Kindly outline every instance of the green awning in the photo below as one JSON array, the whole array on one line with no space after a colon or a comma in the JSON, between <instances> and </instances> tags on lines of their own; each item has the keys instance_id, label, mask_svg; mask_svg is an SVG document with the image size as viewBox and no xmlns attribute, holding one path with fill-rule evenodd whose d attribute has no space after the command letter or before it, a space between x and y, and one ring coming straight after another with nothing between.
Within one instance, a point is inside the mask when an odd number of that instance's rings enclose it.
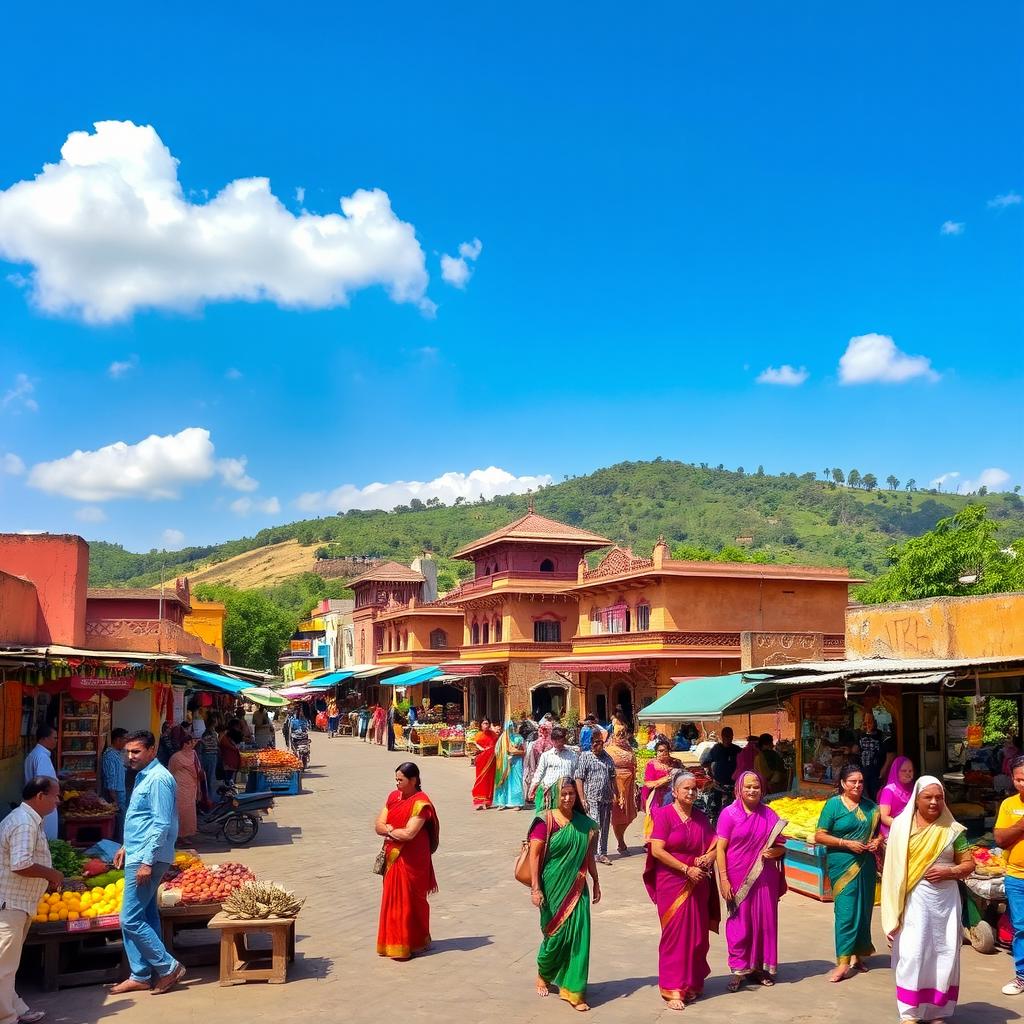
<instances>
[{"instance_id":1,"label":"green awning","mask_svg":"<svg viewBox=\"0 0 1024 1024\"><path fill-rule=\"evenodd\" d=\"M664 722L714 719L726 714L732 705L751 695L753 687L750 682L744 680L743 674L737 673L723 676L699 678L680 682L671 690L640 711L637 717L642 721L653 721Z\"/></svg>"}]
</instances>

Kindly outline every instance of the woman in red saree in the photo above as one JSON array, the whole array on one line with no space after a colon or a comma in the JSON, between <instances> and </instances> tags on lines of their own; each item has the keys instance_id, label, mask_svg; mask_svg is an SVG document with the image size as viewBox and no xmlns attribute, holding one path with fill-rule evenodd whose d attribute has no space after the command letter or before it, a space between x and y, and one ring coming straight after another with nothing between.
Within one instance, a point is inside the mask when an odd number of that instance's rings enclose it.
<instances>
[{"instance_id":1,"label":"woman in red saree","mask_svg":"<svg viewBox=\"0 0 1024 1024\"><path fill-rule=\"evenodd\" d=\"M385 868L377 944L378 955L404 961L430 947L429 909L428 896L438 890L432 863L432 855L439 845L439 821L430 799L421 789L419 769L413 762L400 764L395 774L396 790L390 794L376 821L375 832L384 838Z\"/></svg>"},{"instance_id":2,"label":"woman in red saree","mask_svg":"<svg viewBox=\"0 0 1024 1024\"><path fill-rule=\"evenodd\" d=\"M496 760L496 745L500 737L498 733L492 730L490 720L485 718L481 722L481 729L475 736L473 741L477 748L477 752L474 763L476 774L475 783L472 792L473 801L476 810L484 810L492 806L495 782Z\"/></svg>"},{"instance_id":3,"label":"woman in red saree","mask_svg":"<svg viewBox=\"0 0 1024 1024\"><path fill-rule=\"evenodd\" d=\"M662 933L659 948L659 986L661 995L671 1009L679 1010L700 996L710 969L708 962L709 930L719 931L720 903L713 870L717 841L714 830L706 816L693 806L698 790L693 774L681 771L674 776L671 784L673 803L655 809L647 862L643 878L649 895L657 907Z\"/></svg>"}]
</instances>

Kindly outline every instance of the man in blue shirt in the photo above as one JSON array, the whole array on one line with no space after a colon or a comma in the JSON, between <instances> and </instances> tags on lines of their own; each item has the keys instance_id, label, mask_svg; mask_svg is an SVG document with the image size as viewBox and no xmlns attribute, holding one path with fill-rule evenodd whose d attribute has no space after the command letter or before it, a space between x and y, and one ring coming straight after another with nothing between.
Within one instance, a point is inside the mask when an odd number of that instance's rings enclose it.
<instances>
[{"instance_id":1,"label":"man in blue shirt","mask_svg":"<svg viewBox=\"0 0 1024 1024\"><path fill-rule=\"evenodd\" d=\"M121 918L124 948L130 967L130 977L110 990L115 994L152 989L153 994L165 993L184 977L185 969L168 952L161 939L161 925L157 903L157 888L174 858L174 847L178 829L175 782L171 775L156 758L157 748L154 735L148 731L138 731L128 736L125 746L129 767L137 772L124 826L124 844L115 857L114 866L125 870Z\"/></svg>"},{"instance_id":2,"label":"man in blue shirt","mask_svg":"<svg viewBox=\"0 0 1024 1024\"><path fill-rule=\"evenodd\" d=\"M123 841L124 820L127 808L126 791L126 768L123 752L128 734L125 728L114 728L111 733L109 745L105 749L101 758L101 797L118 807L115 826L115 839Z\"/></svg>"}]
</instances>

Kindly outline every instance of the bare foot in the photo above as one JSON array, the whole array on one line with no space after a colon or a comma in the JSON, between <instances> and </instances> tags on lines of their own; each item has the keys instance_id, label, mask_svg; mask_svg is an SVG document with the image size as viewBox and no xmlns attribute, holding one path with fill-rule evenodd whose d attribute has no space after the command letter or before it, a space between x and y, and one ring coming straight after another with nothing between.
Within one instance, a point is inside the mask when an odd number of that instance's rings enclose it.
<instances>
[{"instance_id":1,"label":"bare foot","mask_svg":"<svg viewBox=\"0 0 1024 1024\"><path fill-rule=\"evenodd\" d=\"M580 1002L573 1005L575 1010L579 1012L586 1012L590 1010L589 1005L585 1002Z\"/></svg>"},{"instance_id":2,"label":"bare foot","mask_svg":"<svg viewBox=\"0 0 1024 1024\"><path fill-rule=\"evenodd\" d=\"M150 983L129 978L113 986L108 990L112 994L123 994L132 992L149 991L151 987Z\"/></svg>"},{"instance_id":3,"label":"bare foot","mask_svg":"<svg viewBox=\"0 0 1024 1024\"><path fill-rule=\"evenodd\" d=\"M852 965L855 970L862 973L868 973L869 969L865 961L859 959L852 962Z\"/></svg>"},{"instance_id":4,"label":"bare foot","mask_svg":"<svg viewBox=\"0 0 1024 1024\"><path fill-rule=\"evenodd\" d=\"M695 1002L701 994L691 989L685 991L683 998L685 1003L688 1004Z\"/></svg>"},{"instance_id":5,"label":"bare foot","mask_svg":"<svg viewBox=\"0 0 1024 1024\"><path fill-rule=\"evenodd\" d=\"M536 991L539 996L546 998L548 997L550 993L548 983L539 977L536 979Z\"/></svg>"},{"instance_id":6,"label":"bare foot","mask_svg":"<svg viewBox=\"0 0 1024 1024\"><path fill-rule=\"evenodd\" d=\"M685 1008L685 1004L683 1000L678 998L667 1000L666 1004L669 1009L679 1011L683 1011Z\"/></svg>"},{"instance_id":7,"label":"bare foot","mask_svg":"<svg viewBox=\"0 0 1024 1024\"><path fill-rule=\"evenodd\" d=\"M830 983L837 983L842 981L850 976L850 969L848 965L839 965L830 973L829 978Z\"/></svg>"}]
</instances>

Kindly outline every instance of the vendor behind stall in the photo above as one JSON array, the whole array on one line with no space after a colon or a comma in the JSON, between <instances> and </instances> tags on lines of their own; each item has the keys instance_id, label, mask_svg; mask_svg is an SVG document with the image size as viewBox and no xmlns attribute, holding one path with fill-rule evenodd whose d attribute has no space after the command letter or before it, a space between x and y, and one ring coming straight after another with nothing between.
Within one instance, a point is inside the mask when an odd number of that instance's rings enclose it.
<instances>
[{"instance_id":1,"label":"vendor behind stall","mask_svg":"<svg viewBox=\"0 0 1024 1024\"><path fill-rule=\"evenodd\" d=\"M119 843L123 838L123 828L127 802L126 779L126 764L123 752L128 732L125 728L116 728L111 731L109 743L103 752L101 759L100 788L102 797L117 808L115 824L115 838Z\"/></svg>"},{"instance_id":2,"label":"vendor behind stall","mask_svg":"<svg viewBox=\"0 0 1024 1024\"><path fill-rule=\"evenodd\" d=\"M37 743L26 759L24 767L24 780L26 784L39 777L48 777L57 780L57 774L53 767L52 754L58 743L57 731L51 726L43 725L38 728L36 735ZM58 839L58 815L55 808L48 812L43 822L47 840Z\"/></svg>"}]
</instances>

